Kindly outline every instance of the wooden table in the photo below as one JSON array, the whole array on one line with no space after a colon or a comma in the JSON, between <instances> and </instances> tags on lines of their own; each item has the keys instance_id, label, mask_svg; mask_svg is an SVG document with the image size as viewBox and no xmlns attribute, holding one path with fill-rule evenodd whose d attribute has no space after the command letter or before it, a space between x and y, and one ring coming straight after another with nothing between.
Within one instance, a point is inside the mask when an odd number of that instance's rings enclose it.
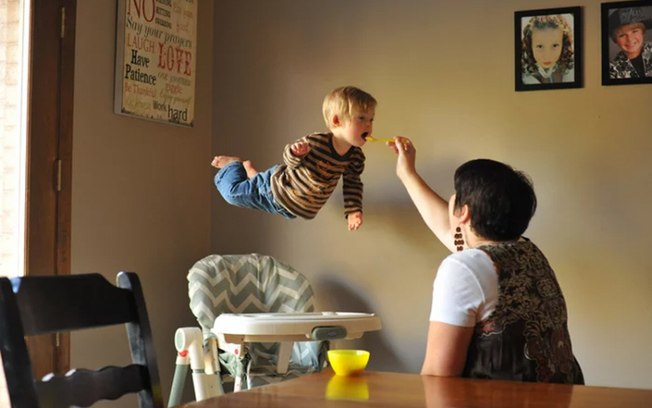
<instances>
[{"instance_id":1,"label":"wooden table","mask_svg":"<svg viewBox=\"0 0 652 408\"><path fill-rule=\"evenodd\" d=\"M313 408L330 407L391 407L410 408L415 407L438 408L454 407L537 408L622 408L652 407L652 390L566 385L489 380L478 380L424 376L413 374L370 371L355 377L336 377L329 368L322 372L275 384L255 388L251 390L228 394L203 401L185 404L184 408L282 408L305 407Z\"/></svg>"}]
</instances>

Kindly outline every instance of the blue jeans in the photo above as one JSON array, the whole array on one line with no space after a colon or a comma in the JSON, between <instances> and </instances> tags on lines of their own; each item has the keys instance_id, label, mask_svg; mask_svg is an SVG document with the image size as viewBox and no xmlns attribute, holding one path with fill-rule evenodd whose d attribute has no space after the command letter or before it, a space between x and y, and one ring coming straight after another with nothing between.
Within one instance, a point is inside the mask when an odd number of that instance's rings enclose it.
<instances>
[{"instance_id":1,"label":"blue jeans","mask_svg":"<svg viewBox=\"0 0 652 408\"><path fill-rule=\"evenodd\" d=\"M277 214L289 219L293 219L297 217L288 211L274 200L270 180L272 174L276 171L279 166L277 165L259 173L250 179L248 178L242 162L236 161L228 164L219 170L215 176L214 181L216 187L226 202L232 205L244 208L255 209L273 214Z\"/></svg>"}]
</instances>

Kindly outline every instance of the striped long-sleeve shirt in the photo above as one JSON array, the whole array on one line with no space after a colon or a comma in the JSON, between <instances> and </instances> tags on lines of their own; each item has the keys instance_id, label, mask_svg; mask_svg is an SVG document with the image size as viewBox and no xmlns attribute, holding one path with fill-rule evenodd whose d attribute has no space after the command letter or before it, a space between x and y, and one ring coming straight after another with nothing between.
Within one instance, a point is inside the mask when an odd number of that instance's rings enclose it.
<instances>
[{"instance_id":1,"label":"striped long-sleeve shirt","mask_svg":"<svg viewBox=\"0 0 652 408\"><path fill-rule=\"evenodd\" d=\"M310 143L311 149L308 154L300 158L293 155L290 149L291 143L286 146L283 153L283 163L271 177L271 185L273 194L276 201L294 215L306 219L313 219L329 198L336 187L341 175L343 182L343 192L345 215L362 210L363 185L360 176L364 169L365 156L359 147L352 146L347 153L342 156L335 151L332 142L333 133L315 133L306 136L299 140Z\"/></svg>"}]
</instances>

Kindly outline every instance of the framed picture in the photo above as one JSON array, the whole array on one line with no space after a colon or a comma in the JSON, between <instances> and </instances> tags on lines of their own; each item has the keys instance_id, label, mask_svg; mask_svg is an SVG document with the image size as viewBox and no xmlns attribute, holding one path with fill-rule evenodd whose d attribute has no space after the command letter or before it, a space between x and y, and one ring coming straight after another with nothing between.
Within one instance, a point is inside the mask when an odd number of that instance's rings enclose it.
<instances>
[{"instance_id":1,"label":"framed picture","mask_svg":"<svg viewBox=\"0 0 652 408\"><path fill-rule=\"evenodd\" d=\"M582 20L582 11L580 7L541 9L515 12L514 18L515 34L515 91L523 91L570 88L582 88L582 50L581 46Z\"/></svg>"},{"instance_id":2,"label":"framed picture","mask_svg":"<svg viewBox=\"0 0 652 408\"><path fill-rule=\"evenodd\" d=\"M652 0L633 1L606 3L601 3L602 53L602 85L618 85L652 83Z\"/></svg>"},{"instance_id":3,"label":"framed picture","mask_svg":"<svg viewBox=\"0 0 652 408\"><path fill-rule=\"evenodd\" d=\"M194 119L196 69L196 39L197 1L191 0L117 0L117 8L114 107L115 113L176 125L192 127Z\"/></svg>"}]
</instances>

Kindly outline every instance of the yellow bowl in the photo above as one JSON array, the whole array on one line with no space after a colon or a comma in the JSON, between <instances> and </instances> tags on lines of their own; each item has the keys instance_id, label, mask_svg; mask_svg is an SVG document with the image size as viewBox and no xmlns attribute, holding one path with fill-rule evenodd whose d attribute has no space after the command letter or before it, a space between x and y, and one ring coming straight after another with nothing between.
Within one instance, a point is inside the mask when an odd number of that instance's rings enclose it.
<instances>
[{"instance_id":1,"label":"yellow bowl","mask_svg":"<svg viewBox=\"0 0 652 408\"><path fill-rule=\"evenodd\" d=\"M329 350L327 354L331 366L335 373L342 376L358 374L364 370L369 360L370 354L368 351L363 350L341 349L336 349L334 350Z\"/></svg>"}]
</instances>

